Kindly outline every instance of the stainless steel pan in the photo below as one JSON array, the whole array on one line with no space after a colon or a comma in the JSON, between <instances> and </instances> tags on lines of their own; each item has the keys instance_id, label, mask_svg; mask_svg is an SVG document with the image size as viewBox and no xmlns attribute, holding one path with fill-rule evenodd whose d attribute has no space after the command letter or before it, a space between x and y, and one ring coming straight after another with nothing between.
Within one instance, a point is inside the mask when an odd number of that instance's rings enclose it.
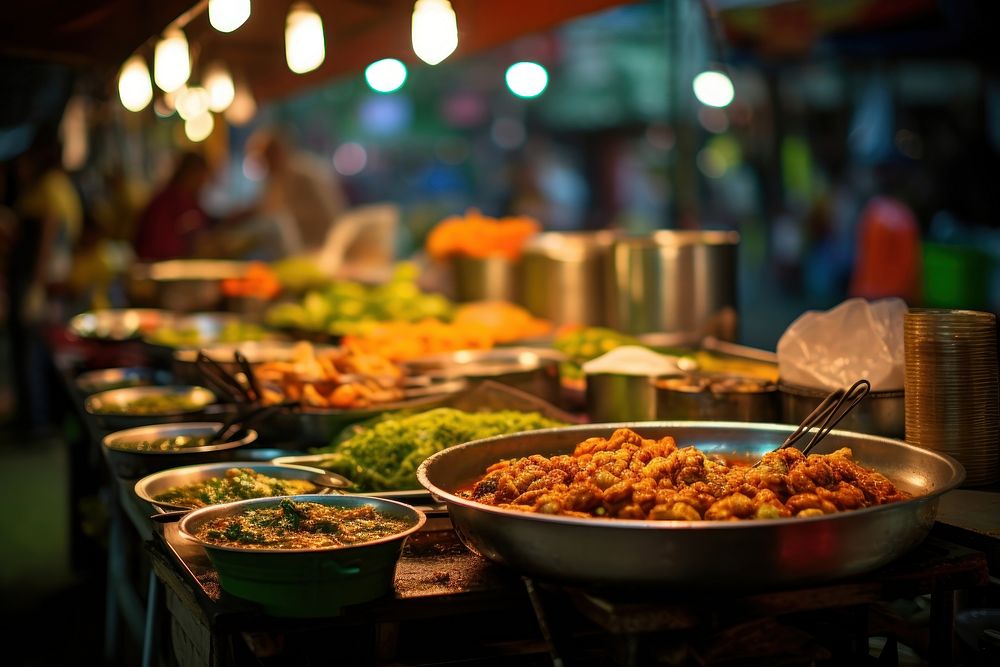
<instances>
[{"instance_id":1,"label":"stainless steel pan","mask_svg":"<svg viewBox=\"0 0 1000 667\"><path fill-rule=\"evenodd\" d=\"M317 489L311 493L324 494L332 492L328 479L316 479L330 477L329 473L321 469L297 465L266 463L247 461L231 461L233 462L193 465L169 469L146 476L135 484L134 491L139 498L164 511L187 510L192 508L168 502L156 500L157 496L177 487L204 482L213 478L222 477L232 468L249 468L257 473L283 480L302 480L313 483ZM345 487L350 484L348 480L340 478Z\"/></svg>"},{"instance_id":2,"label":"stainless steel pan","mask_svg":"<svg viewBox=\"0 0 1000 667\"><path fill-rule=\"evenodd\" d=\"M592 436L608 437L616 428L630 427L647 437L674 436L680 445L695 445L706 452L756 458L781 443L794 428L780 425L715 422L647 422L643 423L588 425L536 431L481 440L450 448L427 459L417 471L421 484L448 505L452 522L467 546L491 560L541 578L596 584L675 587L693 589L758 589L822 580L866 572L890 562L922 541L934 523L940 495L962 483L965 473L961 465L949 457L889 439L835 430L815 448L816 453L828 453L843 446L852 447L856 460L885 474L900 488L914 496L909 501L820 517L728 522L692 522L589 519L534 514L484 505L454 495L479 477L487 466L500 460L535 454L550 455L570 452L576 444Z\"/></svg>"}]
</instances>

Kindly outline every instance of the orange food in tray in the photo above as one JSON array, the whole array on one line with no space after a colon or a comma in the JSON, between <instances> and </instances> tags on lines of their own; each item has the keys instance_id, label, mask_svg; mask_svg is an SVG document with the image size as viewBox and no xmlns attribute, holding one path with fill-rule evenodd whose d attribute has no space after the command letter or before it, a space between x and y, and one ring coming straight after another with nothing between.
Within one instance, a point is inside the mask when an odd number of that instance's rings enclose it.
<instances>
[{"instance_id":1,"label":"orange food in tray","mask_svg":"<svg viewBox=\"0 0 1000 667\"><path fill-rule=\"evenodd\" d=\"M540 224L530 217L510 217L497 219L482 215L478 210L471 209L463 216L454 216L441 221L431 232L426 243L427 252L436 259L443 259L455 256L475 258L500 257L515 261L520 255L528 239L540 231Z\"/></svg>"},{"instance_id":2,"label":"orange food in tray","mask_svg":"<svg viewBox=\"0 0 1000 667\"><path fill-rule=\"evenodd\" d=\"M345 336L342 343L345 347L360 353L379 354L392 361L404 361L430 355L471 349L475 350L490 349L494 346L495 340L490 328L479 324L451 324L432 319L428 319L415 323L398 321L375 324L363 333Z\"/></svg>"},{"instance_id":3,"label":"orange food in tray","mask_svg":"<svg viewBox=\"0 0 1000 667\"><path fill-rule=\"evenodd\" d=\"M221 289L224 295L230 297L248 297L271 300L281 292L281 285L272 269L266 264L259 262L253 262L248 267L245 275L240 278L232 278L222 281Z\"/></svg>"},{"instance_id":4,"label":"orange food in tray","mask_svg":"<svg viewBox=\"0 0 1000 667\"><path fill-rule=\"evenodd\" d=\"M482 326L490 329L497 343L508 343L526 339L541 338L552 333L553 327L550 322L536 318L524 308L504 301L482 301L462 305L456 311L453 323L462 326Z\"/></svg>"}]
</instances>

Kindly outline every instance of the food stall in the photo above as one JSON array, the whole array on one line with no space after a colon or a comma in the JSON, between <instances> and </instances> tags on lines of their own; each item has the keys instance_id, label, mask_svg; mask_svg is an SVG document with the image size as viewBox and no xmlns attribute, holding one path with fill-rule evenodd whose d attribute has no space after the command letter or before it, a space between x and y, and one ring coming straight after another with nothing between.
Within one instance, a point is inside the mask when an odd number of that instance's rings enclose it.
<instances>
[{"instance_id":1,"label":"food stall","mask_svg":"<svg viewBox=\"0 0 1000 667\"><path fill-rule=\"evenodd\" d=\"M978 590L989 578L987 555L962 538L964 527L940 497L966 482L995 483L996 457L952 444L923 448L901 440L936 423L874 419L904 392L884 390L906 374L908 388L936 377L933 360L951 354L996 368L995 321L980 313L911 310L894 303L848 302L826 313L808 313L790 327L775 353L729 343L719 322L737 323L737 306L713 287L695 318L666 291L631 282L631 295L614 293L626 263L656 261L682 285L701 285L703 263L684 260L692 250L655 256L625 252L599 276L610 316L621 316L620 299L662 302L657 321L617 327L606 320L556 326L543 307L495 299L461 302L421 287L417 265L400 263L387 284L367 285L320 276L310 271L260 263L218 288L246 292L244 280L271 283L254 322L248 314L129 309L81 313L66 327L84 351L62 368L94 449L109 472L114 499L108 585L114 613L141 636L147 665L169 656L178 664L239 664L252 659L327 660L332 650L347 664L496 664L644 664L667 651L707 661L853 659L867 654L872 635L918 644L933 664L948 664L954 652L955 593ZM481 289L453 260L488 261L478 246L462 246L463 229L450 229L452 250L432 235L436 257L448 270L451 295ZM527 256L538 230L505 250L506 269L520 285L536 268ZM888 611L896 598L926 599L931 616L921 625ZM825 355L850 356L833 377L804 377ZM997 388L995 371L971 387L985 411ZM807 415L813 427L792 448L778 449ZM130 368L104 368L117 350L143 363ZM571 273L554 273L556 291L580 289ZM859 393L845 396L843 379L863 376ZM874 341L886 342L887 357L873 362ZM628 246L675 243L661 234ZM685 235L681 247L719 242ZM847 331L870 342L862 351ZM670 327L678 306L687 314Z\"/></svg>"},{"instance_id":2,"label":"food stall","mask_svg":"<svg viewBox=\"0 0 1000 667\"><path fill-rule=\"evenodd\" d=\"M900 299L850 299L828 310L802 313L771 351L742 345L741 325L754 316L740 301L738 231L697 229L553 231L528 214L493 217L471 207L463 215L439 215L414 254L349 271L314 251L274 260L189 258L133 262L117 278L119 305L68 314L49 348L75 417L70 486L75 512L84 494L98 495L107 511L105 659L113 664L122 634L141 647L142 665L340 664L433 665L862 664L904 664L906 652L934 666L994 658L999 642L974 612L994 598L999 559L994 490L1000 482L1000 378L995 315L981 310L910 308ZM346 10L334 29L326 61L291 47L310 43L319 16L308 5L264 6L246 30L227 40L202 2L168 26L157 52L190 37L200 58L241 62L260 101L280 97L309 79L356 70L410 27L409 3L331 2ZM465 15L460 53L470 53L619 1L541 3L521 21L495 3L454 2ZM455 50L454 10L445 0L418 0L412 15L415 53L434 65ZM151 79L139 46L122 43L106 60L136 48L120 71L121 102L131 112ZM288 41L287 67L246 55L273 37L264 27L284 21L299 39ZM183 123L190 142L211 137L211 113L204 110ZM453 29L420 41L421 5ZM185 3L167 3L155 13L172 13Z\"/></svg>"}]
</instances>

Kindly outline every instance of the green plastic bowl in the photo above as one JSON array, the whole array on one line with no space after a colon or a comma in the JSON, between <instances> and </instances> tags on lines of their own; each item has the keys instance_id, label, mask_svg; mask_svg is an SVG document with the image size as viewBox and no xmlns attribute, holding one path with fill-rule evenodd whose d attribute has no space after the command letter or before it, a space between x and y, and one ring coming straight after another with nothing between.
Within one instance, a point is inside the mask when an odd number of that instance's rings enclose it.
<instances>
[{"instance_id":1,"label":"green plastic bowl","mask_svg":"<svg viewBox=\"0 0 1000 667\"><path fill-rule=\"evenodd\" d=\"M422 512L402 503L376 497L319 495L312 494L249 500L197 509L180 520L179 528L182 535L204 547L217 571L221 587L228 593L260 605L267 614L283 617L322 617L339 615L344 606L366 602L389 594L393 589L395 570L406 538L424 525L426 517ZM378 511L391 517L408 521L410 525L405 531L369 542L351 546L293 550L237 548L213 545L193 536L206 521L220 517L238 514L248 509L277 506L286 497L298 502L310 502L344 508L372 505Z\"/></svg>"}]
</instances>

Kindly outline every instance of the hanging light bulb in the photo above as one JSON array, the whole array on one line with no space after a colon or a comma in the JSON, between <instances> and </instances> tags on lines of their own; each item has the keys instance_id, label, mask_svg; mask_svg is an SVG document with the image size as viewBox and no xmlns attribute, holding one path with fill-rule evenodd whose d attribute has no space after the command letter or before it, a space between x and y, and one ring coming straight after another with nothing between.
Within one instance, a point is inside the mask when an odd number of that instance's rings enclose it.
<instances>
[{"instance_id":1,"label":"hanging light bulb","mask_svg":"<svg viewBox=\"0 0 1000 667\"><path fill-rule=\"evenodd\" d=\"M205 110L204 112L185 121L184 130L186 135L189 140L196 143L207 139L211 134L214 128L214 120L211 112Z\"/></svg>"},{"instance_id":2,"label":"hanging light bulb","mask_svg":"<svg viewBox=\"0 0 1000 667\"><path fill-rule=\"evenodd\" d=\"M454 52L458 44L457 22L456 15L449 0L416 0L412 16L412 43L415 54L422 60L431 65L437 65Z\"/></svg>"},{"instance_id":3,"label":"hanging light bulb","mask_svg":"<svg viewBox=\"0 0 1000 667\"><path fill-rule=\"evenodd\" d=\"M144 58L139 55L133 55L124 63L119 76L118 87L120 99L124 107L130 111L137 112L145 108L152 101L153 94L149 71Z\"/></svg>"},{"instance_id":4,"label":"hanging light bulb","mask_svg":"<svg viewBox=\"0 0 1000 667\"><path fill-rule=\"evenodd\" d=\"M224 33L229 33L240 27L249 18L251 11L251 5L250 0L209 0L208 9L210 24L217 30Z\"/></svg>"},{"instance_id":5,"label":"hanging light bulb","mask_svg":"<svg viewBox=\"0 0 1000 667\"><path fill-rule=\"evenodd\" d=\"M236 85L234 98L232 103L225 112L225 117L228 122L237 126L241 126L250 122L256 114L257 106L251 90L245 83L242 82Z\"/></svg>"},{"instance_id":6,"label":"hanging light bulb","mask_svg":"<svg viewBox=\"0 0 1000 667\"><path fill-rule=\"evenodd\" d=\"M200 86L187 87L178 92L175 99L175 105L178 115L186 121L201 115L210 109L210 96L208 91L204 88Z\"/></svg>"},{"instance_id":7,"label":"hanging light bulb","mask_svg":"<svg viewBox=\"0 0 1000 667\"><path fill-rule=\"evenodd\" d=\"M232 103L235 96L235 89L233 81L227 68L222 63L214 63L207 68L205 79L205 86L209 95L209 109L214 112L224 112Z\"/></svg>"},{"instance_id":8,"label":"hanging light bulb","mask_svg":"<svg viewBox=\"0 0 1000 667\"><path fill-rule=\"evenodd\" d=\"M164 32L163 38L156 44L154 58L154 79L158 87L165 92L173 92L186 83L190 75L190 58L187 39L180 29L170 29Z\"/></svg>"},{"instance_id":9,"label":"hanging light bulb","mask_svg":"<svg viewBox=\"0 0 1000 667\"><path fill-rule=\"evenodd\" d=\"M325 59L325 47L322 21L320 17L308 3L300 2L292 6L286 19L285 40L286 61L290 70L299 75L317 69Z\"/></svg>"}]
</instances>

